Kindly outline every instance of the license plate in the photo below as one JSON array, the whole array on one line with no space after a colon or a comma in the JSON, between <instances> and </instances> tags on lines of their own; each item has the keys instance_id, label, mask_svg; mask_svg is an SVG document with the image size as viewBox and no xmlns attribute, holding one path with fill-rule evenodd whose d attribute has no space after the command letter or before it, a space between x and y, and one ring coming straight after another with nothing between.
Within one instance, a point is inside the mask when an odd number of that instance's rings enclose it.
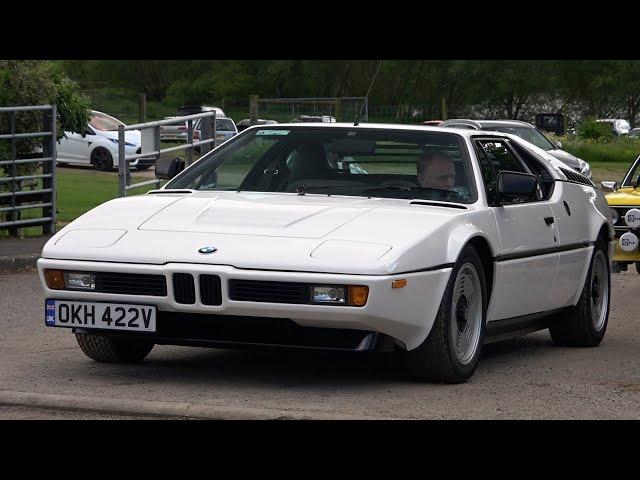
<instances>
[{"instance_id":1,"label":"license plate","mask_svg":"<svg viewBox=\"0 0 640 480\"><path fill-rule=\"evenodd\" d=\"M47 326L62 327L72 327L92 329L102 329L142 332L156 332L156 306L127 304L83 302L47 299L45 310L45 322Z\"/></svg>"}]
</instances>

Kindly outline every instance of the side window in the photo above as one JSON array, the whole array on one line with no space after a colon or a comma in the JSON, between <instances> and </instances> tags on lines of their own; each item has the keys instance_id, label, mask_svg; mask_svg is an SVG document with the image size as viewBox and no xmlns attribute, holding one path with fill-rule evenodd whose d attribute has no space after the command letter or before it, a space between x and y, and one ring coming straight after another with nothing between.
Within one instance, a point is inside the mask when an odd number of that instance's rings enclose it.
<instances>
[{"instance_id":1,"label":"side window","mask_svg":"<svg viewBox=\"0 0 640 480\"><path fill-rule=\"evenodd\" d=\"M519 158L518 153L514 153L510 144L504 140L483 139L475 141L476 150L480 165L488 201L490 205L498 205L497 180L498 176L501 171L507 171L527 173L532 173L529 167ZM539 200L543 199L544 193L539 187L535 199L515 199L508 203L520 203ZM538 176L537 172L533 169L533 173Z\"/></svg>"},{"instance_id":2,"label":"side window","mask_svg":"<svg viewBox=\"0 0 640 480\"><path fill-rule=\"evenodd\" d=\"M509 171L529 173L525 167L517 157L512 152L507 145L505 141L499 140L479 140L477 143L486 155L489 161L494 168L496 172L505 171Z\"/></svg>"},{"instance_id":3,"label":"side window","mask_svg":"<svg viewBox=\"0 0 640 480\"><path fill-rule=\"evenodd\" d=\"M522 147L514 142L511 145L520 157L524 161L531 172L538 177L538 182L540 189L540 199L549 199L552 195L555 184L553 177L542 161L537 158Z\"/></svg>"},{"instance_id":4,"label":"side window","mask_svg":"<svg viewBox=\"0 0 640 480\"><path fill-rule=\"evenodd\" d=\"M486 194L489 204L493 205L497 203L497 194L496 196L497 180L496 175L492 166L486 154L482 148L476 148L477 153Z\"/></svg>"}]
</instances>

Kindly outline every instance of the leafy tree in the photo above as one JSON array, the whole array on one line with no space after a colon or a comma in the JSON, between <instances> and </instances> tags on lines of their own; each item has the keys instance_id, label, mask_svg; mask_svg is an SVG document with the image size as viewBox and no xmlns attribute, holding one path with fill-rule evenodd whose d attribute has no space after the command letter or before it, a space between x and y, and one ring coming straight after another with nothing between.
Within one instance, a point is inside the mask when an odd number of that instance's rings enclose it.
<instances>
[{"instance_id":1,"label":"leafy tree","mask_svg":"<svg viewBox=\"0 0 640 480\"><path fill-rule=\"evenodd\" d=\"M0 106L21 106L54 104L58 105L57 132L58 139L62 137L65 131L84 132L89 118L89 105L87 99L80 94L76 84L62 74L59 68L49 62L30 61L0 60ZM16 115L16 132L30 132L41 131L43 123L42 112L21 112ZM17 156L29 156L42 147L42 138L30 138L18 141L16 145ZM0 145L0 159L8 159L11 152L11 140L1 140ZM0 118L0 131L8 132L10 128L10 116L4 113ZM30 174L36 168L35 164L19 165L18 174Z\"/></svg>"}]
</instances>

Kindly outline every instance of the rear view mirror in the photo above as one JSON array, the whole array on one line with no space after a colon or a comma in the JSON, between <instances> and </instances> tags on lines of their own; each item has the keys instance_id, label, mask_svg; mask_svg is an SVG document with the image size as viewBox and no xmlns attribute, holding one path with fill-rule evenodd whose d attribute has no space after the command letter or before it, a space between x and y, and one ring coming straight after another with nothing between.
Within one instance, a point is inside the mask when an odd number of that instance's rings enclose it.
<instances>
[{"instance_id":1,"label":"rear view mirror","mask_svg":"<svg viewBox=\"0 0 640 480\"><path fill-rule=\"evenodd\" d=\"M184 169L184 162L181 158L177 157L178 158L159 158L156 162L155 170L155 174L156 178L163 179L170 179L174 177Z\"/></svg>"},{"instance_id":2,"label":"rear view mirror","mask_svg":"<svg viewBox=\"0 0 640 480\"><path fill-rule=\"evenodd\" d=\"M615 181L602 181L601 184L602 190L611 192L617 190L618 188L618 183Z\"/></svg>"},{"instance_id":3,"label":"rear view mirror","mask_svg":"<svg viewBox=\"0 0 640 480\"><path fill-rule=\"evenodd\" d=\"M505 198L507 199L521 197L533 197L537 186L537 180L536 176L528 173L507 171L500 171L498 178L498 191L501 198Z\"/></svg>"},{"instance_id":4,"label":"rear view mirror","mask_svg":"<svg viewBox=\"0 0 640 480\"><path fill-rule=\"evenodd\" d=\"M557 140L556 145L559 149L560 149L564 148L562 146L562 144L559 140L558 142Z\"/></svg>"}]
</instances>

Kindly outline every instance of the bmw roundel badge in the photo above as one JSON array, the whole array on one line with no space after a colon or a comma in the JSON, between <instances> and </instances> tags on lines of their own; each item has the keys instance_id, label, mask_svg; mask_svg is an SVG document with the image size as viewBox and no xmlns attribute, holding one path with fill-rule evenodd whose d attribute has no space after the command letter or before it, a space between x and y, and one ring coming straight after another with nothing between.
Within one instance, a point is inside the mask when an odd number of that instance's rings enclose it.
<instances>
[{"instance_id":1,"label":"bmw roundel badge","mask_svg":"<svg viewBox=\"0 0 640 480\"><path fill-rule=\"evenodd\" d=\"M217 247L207 246L199 249L198 252L202 254L209 254L213 253L217 251Z\"/></svg>"}]
</instances>

